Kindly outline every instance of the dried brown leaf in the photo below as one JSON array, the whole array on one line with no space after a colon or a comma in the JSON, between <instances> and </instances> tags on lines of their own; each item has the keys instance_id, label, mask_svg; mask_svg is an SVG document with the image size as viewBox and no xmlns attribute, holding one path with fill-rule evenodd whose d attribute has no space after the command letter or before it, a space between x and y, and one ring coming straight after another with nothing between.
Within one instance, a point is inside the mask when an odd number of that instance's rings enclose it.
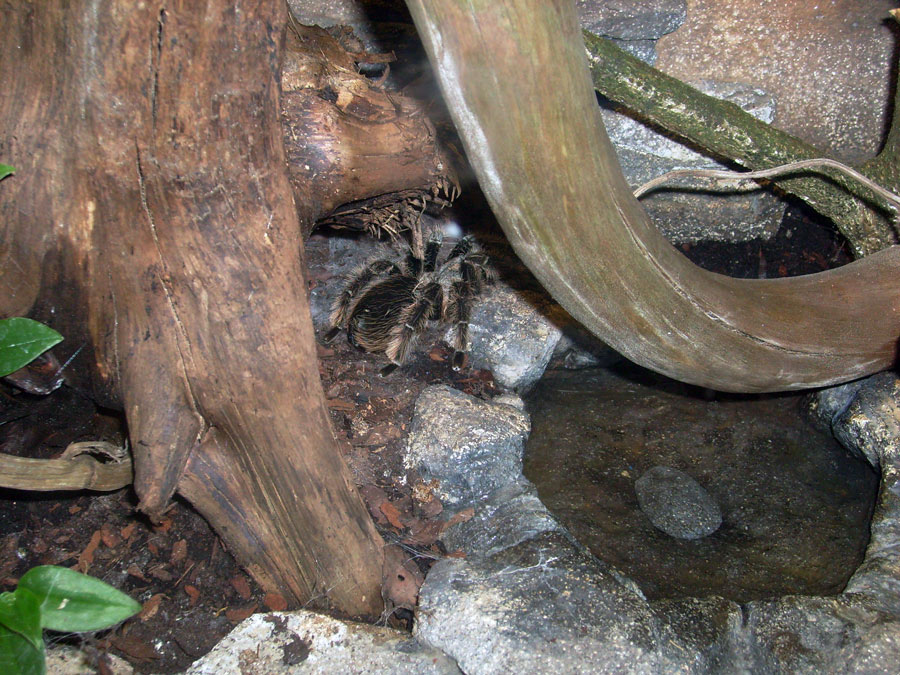
<instances>
[{"instance_id":1,"label":"dried brown leaf","mask_svg":"<svg viewBox=\"0 0 900 675\"><path fill-rule=\"evenodd\" d=\"M137 615L141 622L145 622L155 616L158 612L162 601L166 596L162 593L154 594L154 595L144 603L141 612Z\"/></svg>"},{"instance_id":2,"label":"dried brown leaf","mask_svg":"<svg viewBox=\"0 0 900 675\"><path fill-rule=\"evenodd\" d=\"M474 508L470 507L455 514L444 524L443 531L444 531L457 524L470 520L474 515Z\"/></svg>"},{"instance_id":3,"label":"dried brown leaf","mask_svg":"<svg viewBox=\"0 0 900 675\"><path fill-rule=\"evenodd\" d=\"M194 606L200 598L200 591L194 586L188 584L184 586L184 591L189 597L189 602L190 606Z\"/></svg>"},{"instance_id":4,"label":"dried brown leaf","mask_svg":"<svg viewBox=\"0 0 900 675\"><path fill-rule=\"evenodd\" d=\"M398 529L403 529L404 525L400 517L400 513L394 505L390 501L386 501L379 506L381 511L388 520L392 526Z\"/></svg>"},{"instance_id":5,"label":"dried brown leaf","mask_svg":"<svg viewBox=\"0 0 900 675\"><path fill-rule=\"evenodd\" d=\"M255 603L242 608L231 608L225 611L226 618L233 623L238 623L251 616L257 609L258 605Z\"/></svg>"},{"instance_id":6,"label":"dried brown leaf","mask_svg":"<svg viewBox=\"0 0 900 675\"><path fill-rule=\"evenodd\" d=\"M93 562L94 555L101 542L102 534L100 530L96 530L93 534L88 544L78 556L77 567L78 571L86 574Z\"/></svg>"},{"instance_id":7,"label":"dried brown leaf","mask_svg":"<svg viewBox=\"0 0 900 675\"><path fill-rule=\"evenodd\" d=\"M252 596L252 592L246 577L240 575L236 575L230 579L231 585L242 599L247 600Z\"/></svg>"},{"instance_id":8,"label":"dried brown leaf","mask_svg":"<svg viewBox=\"0 0 900 675\"><path fill-rule=\"evenodd\" d=\"M175 565L183 561L187 555L187 540L181 539L173 545L170 557L170 563Z\"/></svg>"},{"instance_id":9,"label":"dried brown leaf","mask_svg":"<svg viewBox=\"0 0 900 675\"><path fill-rule=\"evenodd\" d=\"M128 575L139 579L144 582L149 582L150 580L146 577L141 569L135 564L131 564L127 569L126 572Z\"/></svg>"},{"instance_id":10,"label":"dried brown leaf","mask_svg":"<svg viewBox=\"0 0 900 675\"><path fill-rule=\"evenodd\" d=\"M150 643L138 637L129 635L125 636L120 635L112 638L110 642L114 647L124 653L131 659L142 662L148 662L160 658L160 656Z\"/></svg>"},{"instance_id":11,"label":"dried brown leaf","mask_svg":"<svg viewBox=\"0 0 900 675\"><path fill-rule=\"evenodd\" d=\"M443 530L444 522L437 520L433 520L427 521L421 520L414 523L410 528L408 536L403 541L410 545L420 547L427 547L434 543L440 536Z\"/></svg>"},{"instance_id":12,"label":"dried brown leaf","mask_svg":"<svg viewBox=\"0 0 900 675\"><path fill-rule=\"evenodd\" d=\"M272 592L265 594L263 601L264 605L269 609L273 611L283 611L287 609L288 604L285 598L277 593Z\"/></svg>"}]
</instances>

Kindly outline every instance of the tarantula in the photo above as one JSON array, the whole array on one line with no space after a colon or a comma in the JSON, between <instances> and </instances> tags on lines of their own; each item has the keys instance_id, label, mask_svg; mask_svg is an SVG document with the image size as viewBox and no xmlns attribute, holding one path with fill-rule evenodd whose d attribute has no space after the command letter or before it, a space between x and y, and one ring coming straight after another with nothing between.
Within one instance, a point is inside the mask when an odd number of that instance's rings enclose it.
<instances>
[{"instance_id":1,"label":"tarantula","mask_svg":"<svg viewBox=\"0 0 900 675\"><path fill-rule=\"evenodd\" d=\"M403 254L373 258L348 276L344 288L334 301L330 318L331 328L324 338L326 342L333 340L342 328L346 329L349 343L370 353L385 353L391 362L381 370L381 375L387 375L404 363L415 341L432 320L454 324L452 368L458 371L463 367L468 349L469 320L473 300L495 276L488 257L469 236L464 237L453 247L445 261L439 267L437 263L443 237L438 232L429 238L420 258L409 247Z\"/></svg>"}]
</instances>

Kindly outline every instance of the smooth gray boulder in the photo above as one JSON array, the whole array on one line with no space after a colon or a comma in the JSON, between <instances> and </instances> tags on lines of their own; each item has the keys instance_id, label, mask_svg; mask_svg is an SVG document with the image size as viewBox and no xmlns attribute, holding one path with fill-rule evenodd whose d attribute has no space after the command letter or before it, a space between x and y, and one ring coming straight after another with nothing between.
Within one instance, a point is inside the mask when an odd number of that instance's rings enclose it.
<instances>
[{"instance_id":1,"label":"smooth gray boulder","mask_svg":"<svg viewBox=\"0 0 900 675\"><path fill-rule=\"evenodd\" d=\"M635 491L641 510L656 528L675 538L691 540L708 536L717 530L722 522L721 509L708 492L695 480L683 472L671 467L655 466L644 473L635 482Z\"/></svg>"}]
</instances>

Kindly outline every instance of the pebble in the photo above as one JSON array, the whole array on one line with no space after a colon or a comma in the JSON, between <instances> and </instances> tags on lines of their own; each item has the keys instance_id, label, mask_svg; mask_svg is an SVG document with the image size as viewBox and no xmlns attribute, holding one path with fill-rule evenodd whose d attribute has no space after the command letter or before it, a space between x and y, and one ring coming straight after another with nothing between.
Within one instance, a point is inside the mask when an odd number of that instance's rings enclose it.
<instances>
[{"instance_id":1,"label":"pebble","mask_svg":"<svg viewBox=\"0 0 900 675\"><path fill-rule=\"evenodd\" d=\"M673 468L664 466L655 466L643 474L635 483L635 490L640 508L654 526L672 537L691 540L700 538L710 535L720 527L722 520L721 510L707 491L695 480L683 472Z\"/></svg>"}]
</instances>

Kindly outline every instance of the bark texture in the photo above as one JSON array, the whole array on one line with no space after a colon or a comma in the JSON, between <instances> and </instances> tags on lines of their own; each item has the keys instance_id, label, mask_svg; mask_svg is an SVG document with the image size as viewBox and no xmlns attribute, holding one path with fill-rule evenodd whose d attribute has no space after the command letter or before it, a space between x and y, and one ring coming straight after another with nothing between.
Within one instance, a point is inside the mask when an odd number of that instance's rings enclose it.
<instances>
[{"instance_id":1,"label":"bark texture","mask_svg":"<svg viewBox=\"0 0 900 675\"><path fill-rule=\"evenodd\" d=\"M565 0L507 0L503 2L470 2L462 0L409 0L410 8L479 181L513 248L555 298L586 327L630 359L677 379L725 391L774 391L835 384L892 366L895 360L900 326L900 289L895 282L900 265L900 246L886 249L837 270L793 279L739 280L708 273L681 257L652 225L627 186L600 120L574 6Z\"/></svg>"},{"instance_id":2,"label":"bark texture","mask_svg":"<svg viewBox=\"0 0 900 675\"><path fill-rule=\"evenodd\" d=\"M322 596L350 614L377 614L381 607L382 544L352 483L332 434L319 379L301 257L301 218L308 228L316 206L293 203L279 117L279 79L286 9L282 1L134 3L120 0L6 4L0 34L7 53L0 62L0 156L19 170L0 187L0 309L6 315L29 314L59 329L67 338L63 352L87 345L71 367L85 371L102 402L125 409L134 457L135 485L143 511L157 515L177 490L195 504L265 589L276 590L298 603Z\"/></svg>"}]
</instances>

